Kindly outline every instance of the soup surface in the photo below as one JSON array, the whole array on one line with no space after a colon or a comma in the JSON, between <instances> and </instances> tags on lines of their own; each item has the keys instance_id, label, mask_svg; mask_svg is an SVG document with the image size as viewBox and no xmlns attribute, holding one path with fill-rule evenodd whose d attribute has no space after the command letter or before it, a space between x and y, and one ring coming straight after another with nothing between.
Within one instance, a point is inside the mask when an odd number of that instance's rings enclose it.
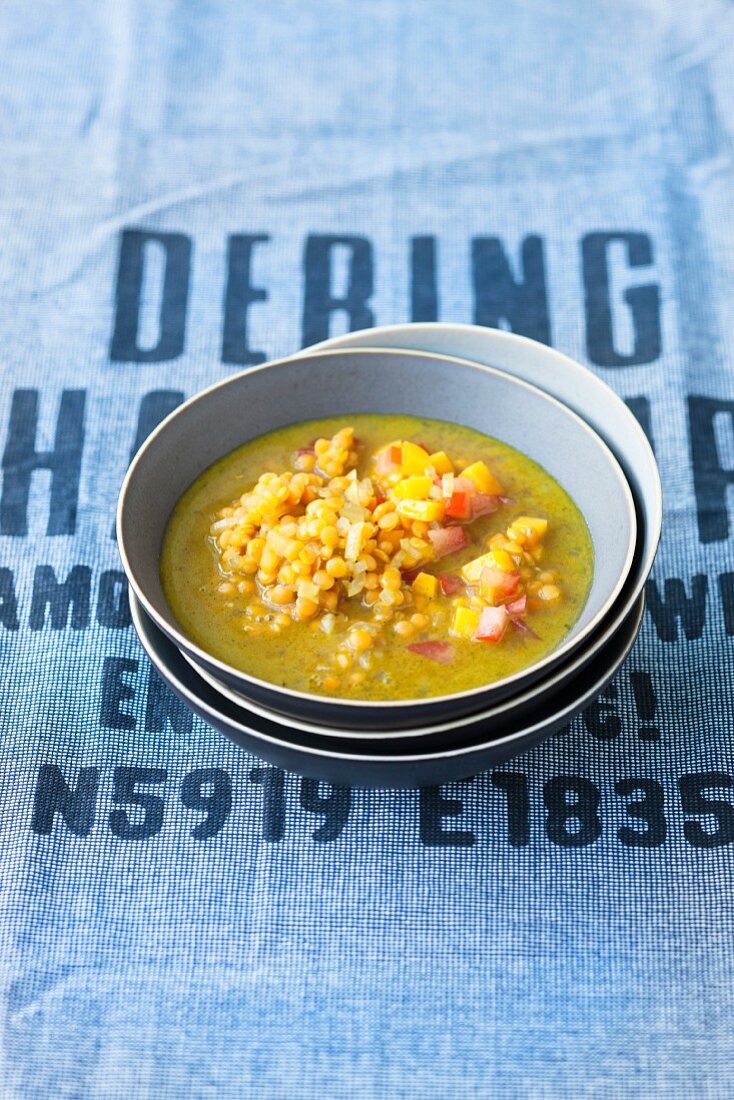
<instances>
[{"instance_id":1,"label":"soup surface","mask_svg":"<svg viewBox=\"0 0 734 1100\"><path fill-rule=\"evenodd\" d=\"M169 521L163 542L161 572L164 592L178 622L190 638L213 656L259 679L302 692L350 698L409 699L466 691L506 677L541 659L559 645L579 615L587 597L593 573L593 548L584 517L563 488L536 462L502 442L453 423L409 417L361 414L293 424L246 443L207 469L180 498Z\"/></svg>"}]
</instances>

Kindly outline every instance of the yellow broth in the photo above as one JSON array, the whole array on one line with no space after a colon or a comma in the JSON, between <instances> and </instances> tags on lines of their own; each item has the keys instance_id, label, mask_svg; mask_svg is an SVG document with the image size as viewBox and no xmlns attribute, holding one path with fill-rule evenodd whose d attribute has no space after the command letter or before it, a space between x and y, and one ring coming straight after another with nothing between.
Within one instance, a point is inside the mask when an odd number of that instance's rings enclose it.
<instances>
[{"instance_id":1,"label":"yellow broth","mask_svg":"<svg viewBox=\"0 0 734 1100\"><path fill-rule=\"evenodd\" d=\"M206 652L256 678L300 692L379 700L421 698L465 691L503 679L538 661L558 646L580 614L587 597L593 573L593 548L583 515L563 488L540 465L507 444L457 424L413 417L361 414L293 424L248 442L207 469L180 498L170 518L162 544L161 575L166 598L183 631ZM464 563L486 552L487 539L522 515L548 518L548 530L544 539L542 568L556 571L562 598L529 611L525 621L539 637L511 628L497 644L450 635L453 602L439 590L427 613L430 623L409 641L439 640L452 642L451 663L439 663L409 649L406 639L388 629L370 657L370 668L358 677L342 676L336 691L324 671L332 669L336 640L319 629L317 623L293 622L276 630L276 607L256 636L246 630L248 598L235 592L224 597L220 589L223 578L210 528L221 509L250 489L264 471L281 472L292 468L293 453L320 436L329 437L347 424L353 426L359 442L358 476L368 476L372 454L394 439L412 440L450 456L458 470L482 458L513 502L466 525L468 547L424 566L426 573L456 574ZM352 620L369 621L371 611L355 596L339 607Z\"/></svg>"}]
</instances>

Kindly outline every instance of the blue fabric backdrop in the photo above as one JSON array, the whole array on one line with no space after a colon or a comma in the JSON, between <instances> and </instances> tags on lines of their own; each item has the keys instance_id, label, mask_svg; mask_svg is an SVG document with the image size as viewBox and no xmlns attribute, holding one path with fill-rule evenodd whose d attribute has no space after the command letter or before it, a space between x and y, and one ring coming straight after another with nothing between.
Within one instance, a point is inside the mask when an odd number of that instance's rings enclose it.
<instances>
[{"instance_id":1,"label":"blue fabric backdrop","mask_svg":"<svg viewBox=\"0 0 734 1100\"><path fill-rule=\"evenodd\" d=\"M734 254L732 131L734 7L723 0L517 0L351 0L37 2L6 1L0 14L0 449L0 655L1 659L0 1070L3 1098L238 1097L729 1097L734 1093L732 844L734 840L732 713L734 401L730 307ZM117 492L135 442L179 399L233 371L352 327L413 319L493 323L546 340L591 366L634 407L653 439L665 483L666 517L641 638L606 698L559 736L489 776L424 792L334 792L261 767L174 704L153 676L129 623L112 526Z\"/></svg>"}]
</instances>

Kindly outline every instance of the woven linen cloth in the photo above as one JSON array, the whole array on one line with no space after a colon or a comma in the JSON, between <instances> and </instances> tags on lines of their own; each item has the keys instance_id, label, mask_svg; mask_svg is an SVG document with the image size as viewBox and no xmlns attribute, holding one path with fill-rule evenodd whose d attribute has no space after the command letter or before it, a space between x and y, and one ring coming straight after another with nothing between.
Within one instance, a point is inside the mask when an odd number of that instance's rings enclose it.
<instances>
[{"instance_id":1,"label":"woven linen cloth","mask_svg":"<svg viewBox=\"0 0 734 1100\"><path fill-rule=\"evenodd\" d=\"M731 284L734 267L734 5L723 0L453 0L276 0L263 4L203 0L7 1L0 12L0 474L1 815L0 904L0 1094L4 1098L400 1098L731 1097L734 1093L732 638L734 634L734 398ZM131 626L112 525L118 490L134 447L180 399L237 371L348 329L416 319L503 326L547 342L585 363L627 401L653 440L665 489L665 524L640 638L604 698L557 736L491 773L423 792L336 790L272 770L193 718L154 676Z\"/></svg>"}]
</instances>

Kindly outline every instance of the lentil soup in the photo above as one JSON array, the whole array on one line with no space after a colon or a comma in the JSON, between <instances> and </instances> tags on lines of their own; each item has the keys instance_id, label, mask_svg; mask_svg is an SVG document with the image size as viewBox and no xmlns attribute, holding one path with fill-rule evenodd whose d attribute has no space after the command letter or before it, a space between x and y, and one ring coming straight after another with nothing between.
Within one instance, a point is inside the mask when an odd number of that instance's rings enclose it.
<instances>
[{"instance_id":1,"label":"lentil soup","mask_svg":"<svg viewBox=\"0 0 734 1100\"><path fill-rule=\"evenodd\" d=\"M533 460L502 442L456 424L412 417L361 414L294 424L259 437L219 460L195 481L176 504L164 536L161 573L165 595L179 623L195 643L215 657L259 679L302 692L357 699L392 700L429 697L470 690L504 678L543 658L561 643L582 610L593 578L593 548L584 517L563 488Z\"/></svg>"}]
</instances>

